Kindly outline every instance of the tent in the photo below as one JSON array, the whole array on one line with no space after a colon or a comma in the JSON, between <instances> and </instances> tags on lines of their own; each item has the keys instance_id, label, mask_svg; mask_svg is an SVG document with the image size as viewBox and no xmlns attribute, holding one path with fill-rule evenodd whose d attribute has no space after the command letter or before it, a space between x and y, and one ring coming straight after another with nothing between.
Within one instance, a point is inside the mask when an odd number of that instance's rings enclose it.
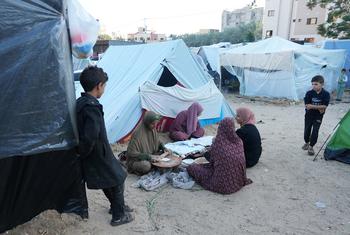
<instances>
[{"instance_id":1,"label":"tent","mask_svg":"<svg viewBox=\"0 0 350 235\"><path fill-rule=\"evenodd\" d=\"M108 74L109 78L104 94L100 100L104 108L106 128L109 141L113 143L120 140L129 134L137 124L141 117L142 113L142 109L151 110L161 114L167 117L174 117L174 114L189 106L193 101L197 101L207 107L200 119L201 125L215 123L223 117L229 116L233 116L233 112L226 102L223 96L213 84L211 77L191 54L191 52L182 40L174 40L165 42L148 44L125 46L110 46L105 53L103 59L97 64ZM156 105L149 105L151 101L146 99L151 96L161 101ZM167 110L162 109L164 105L168 106ZM165 103L163 97L168 97ZM172 104L180 104L184 105L177 106ZM80 95L79 89L76 96ZM195 95L191 90L196 91Z\"/></svg>"},{"instance_id":2,"label":"tent","mask_svg":"<svg viewBox=\"0 0 350 235\"><path fill-rule=\"evenodd\" d=\"M74 146L78 144L75 115L75 99L70 44L67 21L67 9L65 0L7 1L0 1L0 17L1 25L0 44L1 68L0 79L3 90L0 101L0 233L12 228L29 220L43 211L49 209L55 209L61 212L68 210L67 205L76 206L71 199L80 198L80 188L82 180L79 163Z\"/></svg>"},{"instance_id":3,"label":"tent","mask_svg":"<svg viewBox=\"0 0 350 235\"><path fill-rule=\"evenodd\" d=\"M299 100L303 98L307 90L311 88L311 78L317 75L323 75L325 78L325 88L330 91L336 90L336 78L339 76L340 70L344 64L345 56L345 50L327 50L303 46L278 37L273 37L244 46L231 49L223 53L220 57L221 66L231 66L233 75L237 76L240 82L240 94L248 96L258 96L278 98L285 98L295 100Z\"/></svg>"},{"instance_id":4,"label":"tent","mask_svg":"<svg viewBox=\"0 0 350 235\"><path fill-rule=\"evenodd\" d=\"M346 58L344 67L347 68L347 74L349 78L350 76L350 70L349 72L350 66L350 39L344 39L340 40L325 40L320 43L321 48L328 50L339 49L345 49L346 51ZM350 87L350 78L347 83L347 87Z\"/></svg>"},{"instance_id":5,"label":"tent","mask_svg":"<svg viewBox=\"0 0 350 235\"><path fill-rule=\"evenodd\" d=\"M326 160L335 160L350 164L350 110L349 110L339 123L339 125L336 131L327 145L326 150L325 148L324 156Z\"/></svg>"}]
</instances>

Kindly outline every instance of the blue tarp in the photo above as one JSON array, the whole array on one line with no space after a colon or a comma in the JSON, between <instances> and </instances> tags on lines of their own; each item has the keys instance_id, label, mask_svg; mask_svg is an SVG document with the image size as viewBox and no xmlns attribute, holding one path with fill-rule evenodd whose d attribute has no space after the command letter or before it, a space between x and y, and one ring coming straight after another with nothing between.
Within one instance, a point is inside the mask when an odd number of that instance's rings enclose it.
<instances>
[{"instance_id":1,"label":"blue tarp","mask_svg":"<svg viewBox=\"0 0 350 235\"><path fill-rule=\"evenodd\" d=\"M322 48L325 49L345 49L346 51L346 55L345 64L344 66L347 70L347 76L350 78L350 72L349 73L350 65L350 40L326 40L322 42ZM350 80L348 78L347 87L350 87Z\"/></svg>"}]
</instances>

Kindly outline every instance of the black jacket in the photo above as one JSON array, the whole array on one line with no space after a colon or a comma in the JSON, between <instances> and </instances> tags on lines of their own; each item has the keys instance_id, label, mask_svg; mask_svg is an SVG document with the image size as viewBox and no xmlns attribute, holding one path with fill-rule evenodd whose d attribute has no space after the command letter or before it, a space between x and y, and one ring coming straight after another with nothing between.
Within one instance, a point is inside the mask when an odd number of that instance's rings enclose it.
<instances>
[{"instance_id":1,"label":"black jacket","mask_svg":"<svg viewBox=\"0 0 350 235\"><path fill-rule=\"evenodd\" d=\"M120 163L115 157L108 142L104 120L103 115L103 107L96 98L86 93L82 93L82 96L77 101L77 119L79 135L79 153L82 160L82 166L85 180L86 180L88 189L101 189L108 188L123 184L127 175Z\"/></svg>"},{"instance_id":2,"label":"black jacket","mask_svg":"<svg viewBox=\"0 0 350 235\"><path fill-rule=\"evenodd\" d=\"M241 138L243 142L246 161L246 167L251 167L257 164L261 155L262 152L261 139L259 132L255 125L250 124L246 124L236 131L237 135Z\"/></svg>"}]
</instances>

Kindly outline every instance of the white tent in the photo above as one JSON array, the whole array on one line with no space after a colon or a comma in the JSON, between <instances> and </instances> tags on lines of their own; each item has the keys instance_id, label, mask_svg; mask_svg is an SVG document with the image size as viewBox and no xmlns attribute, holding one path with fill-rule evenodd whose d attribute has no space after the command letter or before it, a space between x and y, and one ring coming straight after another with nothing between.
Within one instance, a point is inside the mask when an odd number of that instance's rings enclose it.
<instances>
[{"instance_id":1,"label":"white tent","mask_svg":"<svg viewBox=\"0 0 350 235\"><path fill-rule=\"evenodd\" d=\"M108 48L98 66L104 69L109 77L105 92L100 101L104 108L104 114L108 138L111 143L120 140L131 132L138 122L142 114L142 109L151 110L168 117L173 117L179 112L188 107L192 102L196 101L202 104L206 108L200 118L201 125L222 119L222 117L228 116L233 117L233 113L222 95L215 86L210 76L200 65L182 40L176 40L167 42L126 46L112 46ZM169 85L175 85L172 80L179 83L186 88L180 86L162 87L158 85L161 81L166 83L170 81ZM76 95L80 95L79 90Z\"/></svg>"},{"instance_id":2,"label":"white tent","mask_svg":"<svg viewBox=\"0 0 350 235\"><path fill-rule=\"evenodd\" d=\"M273 37L258 42L226 51L220 55L220 62L221 66L231 66L233 75L237 76L240 82L240 94L248 96L258 96L284 98L299 100L303 98L306 91L311 88L311 78L317 75L323 75L325 79L325 88L332 92L336 87L336 79L343 64L345 59L345 50L325 50L303 46L278 37Z\"/></svg>"}]
</instances>

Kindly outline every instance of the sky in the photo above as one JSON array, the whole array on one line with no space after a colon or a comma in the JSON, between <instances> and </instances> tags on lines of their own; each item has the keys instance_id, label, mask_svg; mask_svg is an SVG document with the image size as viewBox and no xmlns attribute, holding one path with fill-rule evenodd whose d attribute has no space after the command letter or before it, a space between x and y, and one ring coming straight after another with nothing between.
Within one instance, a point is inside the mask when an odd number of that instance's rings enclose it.
<instances>
[{"instance_id":1,"label":"sky","mask_svg":"<svg viewBox=\"0 0 350 235\"><path fill-rule=\"evenodd\" d=\"M202 29L214 28L215 29L221 29L221 16L223 10L232 10L241 8L252 2L252 0L215 0L211 1L189 0L128 0L124 1L106 0L79 0L83 7L93 16L100 21L102 30L109 34L113 32L124 37L129 33L135 33L138 27L143 27L146 22L147 29L156 31L158 33L164 33L168 35L173 34L179 35L189 33L195 33ZM259 7L264 5L265 0L256 0Z\"/></svg>"}]
</instances>

